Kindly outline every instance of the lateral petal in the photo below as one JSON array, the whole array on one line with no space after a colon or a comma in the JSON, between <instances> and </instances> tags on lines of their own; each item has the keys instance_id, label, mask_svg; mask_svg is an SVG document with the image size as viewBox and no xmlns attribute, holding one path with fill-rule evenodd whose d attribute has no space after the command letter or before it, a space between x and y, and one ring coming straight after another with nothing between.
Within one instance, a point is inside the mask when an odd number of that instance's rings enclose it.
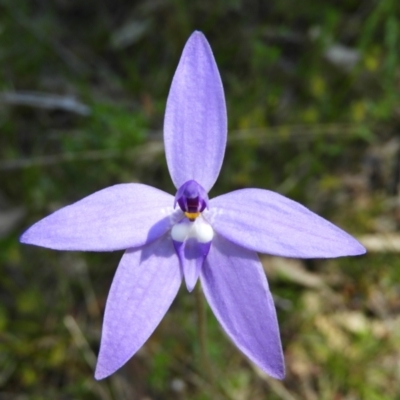
<instances>
[{"instance_id":1,"label":"lateral petal","mask_svg":"<svg viewBox=\"0 0 400 400\"><path fill-rule=\"evenodd\" d=\"M33 225L20 238L20 242L60 250L111 251L137 247L155 240L168 231L183 214L180 210L174 211L173 207L174 197L153 187L141 184L119 184L99 191L71 205L57 211Z\"/></svg>"},{"instance_id":2,"label":"lateral petal","mask_svg":"<svg viewBox=\"0 0 400 400\"><path fill-rule=\"evenodd\" d=\"M177 188L189 180L195 180L208 192L214 184L218 176L222 163L226 145L227 131L227 115L223 88L220 76L210 47L204 35L196 30L190 37L186 44L173 79L168 97L164 122L164 139L167 163L172 180Z\"/></svg>"},{"instance_id":3,"label":"lateral petal","mask_svg":"<svg viewBox=\"0 0 400 400\"><path fill-rule=\"evenodd\" d=\"M179 289L182 279L178 258L169 235L165 236L150 244L139 249L126 251L122 258L114 277L107 301L104 318L100 350L95 375L95 379L102 379L112 374L129 360L146 341L158 325L169 308Z\"/></svg>"},{"instance_id":4,"label":"lateral petal","mask_svg":"<svg viewBox=\"0 0 400 400\"><path fill-rule=\"evenodd\" d=\"M210 210L203 211L203 216L213 227L219 233L227 239L250 250L279 256L301 258L328 258L363 254L366 250L358 241L341 229L319 216L300 204L277 193L270 191L258 189L242 189L220 196L210 200Z\"/></svg>"},{"instance_id":5,"label":"lateral petal","mask_svg":"<svg viewBox=\"0 0 400 400\"><path fill-rule=\"evenodd\" d=\"M240 350L251 360L272 377L279 379L284 379L285 371L278 324L274 303L268 285L263 269L256 253L239 247L220 236L215 235L211 248L202 269L200 277L205 296L216 317L228 335Z\"/></svg>"}]
</instances>

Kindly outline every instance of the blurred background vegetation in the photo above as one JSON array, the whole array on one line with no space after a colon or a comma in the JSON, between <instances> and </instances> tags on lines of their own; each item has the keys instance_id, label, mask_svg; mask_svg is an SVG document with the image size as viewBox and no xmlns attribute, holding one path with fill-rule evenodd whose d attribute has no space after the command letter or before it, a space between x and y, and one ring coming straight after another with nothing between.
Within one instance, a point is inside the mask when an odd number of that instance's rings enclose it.
<instances>
[{"instance_id":1,"label":"blurred background vegetation","mask_svg":"<svg viewBox=\"0 0 400 400\"><path fill-rule=\"evenodd\" d=\"M0 400L71 399L129 400L172 399L394 400L400 398L400 200L400 101L400 11L398 0L275 0L130 0L0 0ZM269 188L299 201L358 237L370 251L365 257L330 260L292 260L261 256L276 300L288 375L283 382L270 379L249 363L225 337L209 309L207 313L209 350L215 382L207 380L201 368L196 327L195 297L182 289L167 316L140 352L119 372L105 381L96 382L93 377L106 296L122 252L97 254L60 252L20 245L17 238L25 228L42 217L97 190L116 183L141 181L174 194L163 154L162 123L169 86L185 42L195 28L204 32L213 49L225 87L229 119L229 142L222 173L210 196L243 187Z\"/></svg>"}]
</instances>

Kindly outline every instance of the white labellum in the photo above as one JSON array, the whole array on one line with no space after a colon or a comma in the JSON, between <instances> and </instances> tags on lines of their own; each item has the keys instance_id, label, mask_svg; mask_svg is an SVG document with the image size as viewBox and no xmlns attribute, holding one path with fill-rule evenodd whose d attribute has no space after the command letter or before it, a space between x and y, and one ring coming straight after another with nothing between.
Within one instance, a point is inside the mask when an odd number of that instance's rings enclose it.
<instances>
[{"instance_id":1,"label":"white labellum","mask_svg":"<svg viewBox=\"0 0 400 400\"><path fill-rule=\"evenodd\" d=\"M185 218L183 221L174 225L171 231L171 235L172 239L179 242L183 242L187 239L192 238L197 239L198 242L203 243L207 243L211 241L214 235L214 232L210 224L209 224L200 216L192 222Z\"/></svg>"}]
</instances>

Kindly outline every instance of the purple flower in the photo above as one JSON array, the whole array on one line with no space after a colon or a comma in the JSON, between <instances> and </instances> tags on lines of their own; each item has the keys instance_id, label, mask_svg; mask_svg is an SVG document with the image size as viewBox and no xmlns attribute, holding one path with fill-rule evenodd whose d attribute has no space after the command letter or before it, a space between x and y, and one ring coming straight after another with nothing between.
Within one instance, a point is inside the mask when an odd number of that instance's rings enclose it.
<instances>
[{"instance_id":1,"label":"purple flower","mask_svg":"<svg viewBox=\"0 0 400 400\"><path fill-rule=\"evenodd\" d=\"M170 89L164 123L164 141L169 172L177 190L176 197L144 184L120 184L104 189L54 213L35 224L22 235L21 242L58 250L107 251L127 249L120 262L111 287L105 311L100 351L95 375L97 379L105 378L124 365L147 340L168 310L177 293L183 278L189 291L193 289L199 277L207 300L216 317L228 335L240 350L268 374L279 379L284 378L284 364L275 307L262 266L256 252L288 257L305 258L324 258L363 254L366 250L354 238L301 205L274 192L258 189L238 190L209 200L207 194L217 180L226 147L227 121L223 88L217 67L208 43L202 33L194 32L186 44Z\"/></svg>"}]
</instances>

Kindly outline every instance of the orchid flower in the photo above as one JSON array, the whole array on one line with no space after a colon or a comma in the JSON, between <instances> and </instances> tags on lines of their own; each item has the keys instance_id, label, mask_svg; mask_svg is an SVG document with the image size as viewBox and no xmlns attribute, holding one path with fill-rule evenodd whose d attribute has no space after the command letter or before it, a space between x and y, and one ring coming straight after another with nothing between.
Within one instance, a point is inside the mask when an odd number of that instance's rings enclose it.
<instances>
[{"instance_id":1,"label":"orchid flower","mask_svg":"<svg viewBox=\"0 0 400 400\"><path fill-rule=\"evenodd\" d=\"M164 123L164 140L167 163L172 180L177 190L175 197L157 189L143 184L120 184L103 189L69 206L65 207L36 223L22 235L21 242L58 250L111 251L126 249L115 274L106 304L100 349L95 375L97 379L105 378L116 371L130 359L146 341L160 322L176 296L183 278L189 292L193 290L199 278L208 304L229 337L244 354L270 376L280 379L284 377L284 362L274 302L257 252L286 257L305 258L326 258L362 254L366 250L353 237L298 203L271 191L253 188L238 190L209 200L208 195L220 172L227 140L227 117L222 82L210 46L201 32L194 32L186 44L173 80L168 98Z\"/></svg>"}]
</instances>

